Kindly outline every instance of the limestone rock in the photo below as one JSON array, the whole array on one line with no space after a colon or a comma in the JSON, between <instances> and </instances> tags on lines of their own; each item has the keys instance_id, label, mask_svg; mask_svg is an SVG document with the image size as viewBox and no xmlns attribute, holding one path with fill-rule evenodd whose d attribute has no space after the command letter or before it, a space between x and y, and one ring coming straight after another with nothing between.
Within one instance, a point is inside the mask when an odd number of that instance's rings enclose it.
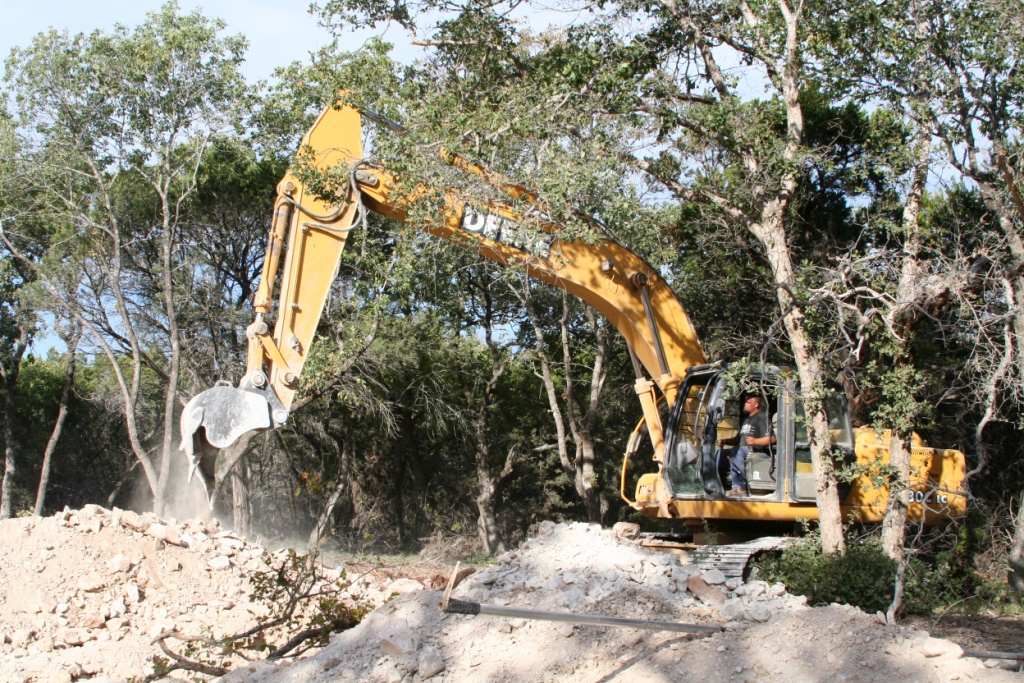
<instances>
[{"instance_id":1,"label":"limestone rock","mask_svg":"<svg viewBox=\"0 0 1024 683\"><path fill-rule=\"evenodd\" d=\"M86 628L93 629L104 628L106 620L103 615L97 612L90 612L83 618L82 625Z\"/></svg>"},{"instance_id":2,"label":"limestone rock","mask_svg":"<svg viewBox=\"0 0 1024 683\"><path fill-rule=\"evenodd\" d=\"M711 586L703 579L699 576L692 576L687 582L687 589L703 602L708 605L713 606L719 606L725 603L726 597L723 592Z\"/></svg>"},{"instance_id":3,"label":"limestone rock","mask_svg":"<svg viewBox=\"0 0 1024 683\"><path fill-rule=\"evenodd\" d=\"M98 576L94 575L90 575L81 579L77 583L78 589L87 592L98 592L102 590L107 586L104 580Z\"/></svg>"},{"instance_id":4,"label":"limestone rock","mask_svg":"<svg viewBox=\"0 0 1024 683\"><path fill-rule=\"evenodd\" d=\"M120 573L125 573L131 568L132 564L130 560L122 554L119 553L112 558L107 563L111 574Z\"/></svg>"},{"instance_id":5,"label":"limestone rock","mask_svg":"<svg viewBox=\"0 0 1024 683\"><path fill-rule=\"evenodd\" d=\"M26 646L32 639L34 635L34 632L28 629L19 629L10 634L11 643L14 648L21 648Z\"/></svg>"},{"instance_id":6,"label":"limestone rock","mask_svg":"<svg viewBox=\"0 0 1024 683\"><path fill-rule=\"evenodd\" d=\"M88 636L84 634L82 630L77 628L60 628L55 635L55 641L63 643L70 647L80 646L89 640Z\"/></svg>"},{"instance_id":7,"label":"limestone rock","mask_svg":"<svg viewBox=\"0 0 1024 683\"><path fill-rule=\"evenodd\" d=\"M753 604L747 610L746 614L751 621L762 623L768 621L771 615L771 611L763 604Z\"/></svg>"},{"instance_id":8,"label":"limestone rock","mask_svg":"<svg viewBox=\"0 0 1024 683\"><path fill-rule=\"evenodd\" d=\"M724 573L717 569L712 569L701 572L701 578L708 584L713 586L725 584L726 580Z\"/></svg>"},{"instance_id":9,"label":"limestone rock","mask_svg":"<svg viewBox=\"0 0 1024 683\"><path fill-rule=\"evenodd\" d=\"M419 646L419 637L409 626L406 619L397 619L385 626L380 633L380 641L381 649L384 654L399 658L407 656L416 652Z\"/></svg>"},{"instance_id":10,"label":"limestone rock","mask_svg":"<svg viewBox=\"0 0 1024 683\"><path fill-rule=\"evenodd\" d=\"M123 527L134 531L143 532L149 527L149 522L146 521L137 514L131 511L123 511L120 517L120 522Z\"/></svg>"},{"instance_id":11,"label":"limestone rock","mask_svg":"<svg viewBox=\"0 0 1024 683\"><path fill-rule=\"evenodd\" d=\"M152 523L145 529L144 533L149 536L160 541L170 544L180 546L184 545L179 532L175 526L156 523Z\"/></svg>"},{"instance_id":12,"label":"limestone rock","mask_svg":"<svg viewBox=\"0 0 1024 683\"><path fill-rule=\"evenodd\" d=\"M737 598L726 599L722 606L721 605L720 613L723 617L731 620L736 618L743 614L745 607L741 599Z\"/></svg>"},{"instance_id":13,"label":"limestone rock","mask_svg":"<svg viewBox=\"0 0 1024 683\"><path fill-rule=\"evenodd\" d=\"M638 538L640 533L640 527L638 524L626 522L618 522L612 527L612 531L621 538L632 540Z\"/></svg>"},{"instance_id":14,"label":"limestone rock","mask_svg":"<svg viewBox=\"0 0 1024 683\"><path fill-rule=\"evenodd\" d=\"M43 653L48 653L53 651L54 647L54 642L51 636L47 635L44 635L37 638L34 645L35 649Z\"/></svg>"},{"instance_id":15,"label":"limestone rock","mask_svg":"<svg viewBox=\"0 0 1024 683\"><path fill-rule=\"evenodd\" d=\"M443 671L446 667L444 660L437 648L430 646L425 646L419 653L417 660L418 668L418 674L421 679L427 679Z\"/></svg>"},{"instance_id":16,"label":"limestone rock","mask_svg":"<svg viewBox=\"0 0 1024 683\"><path fill-rule=\"evenodd\" d=\"M930 658L950 655L958 658L962 656L963 652L961 647L949 640L929 637L925 640L921 646L921 651L924 656Z\"/></svg>"},{"instance_id":17,"label":"limestone rock","mask_svg":"<svg viewBox=\"0 0 1024 683\"><path fill-rule=\"evenodd\" d=\"M210 569L217 570L223 570L228 568L232 565L230 557L221 555L207 560L207 564Z\"/></svg>"},{"instance_id":18,"label":"limestone rock","mask_svg":"<svg viewBox=\"0 0 1024 683\"><path fill-rule=\"evenodd\" d=\"M408 578L400 578L390 583L386 588L384 592L387 594L403 594L423 590L424 586L418 581Z\"/></svg>"},{"instance_id":19,"label":"limestone rock","mask_svg":"<svg viewBox=\"0 0 1024 683\"><path fill-rule=\"evenodd\" d=\"M1020 664L1017 660L997 659L985 659L983 665L987 668L992 668L1010 671L1015 671Z\"/></svg>"}]
</instances>

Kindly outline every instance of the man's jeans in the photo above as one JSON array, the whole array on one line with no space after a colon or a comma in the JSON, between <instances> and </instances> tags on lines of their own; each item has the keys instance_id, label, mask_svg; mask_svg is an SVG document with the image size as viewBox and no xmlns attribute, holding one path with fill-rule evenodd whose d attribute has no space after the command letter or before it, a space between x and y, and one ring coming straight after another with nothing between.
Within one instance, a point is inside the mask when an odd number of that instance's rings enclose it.
<instances>
[{"instance_id":1,"label":"man's jeans","mask_svg":"<svg viewBox=\"0 0 1024 683\"><path fill-rule=\"evenodd\" d=\"M720 457L727 458L730 464L731 485L733 489L737 488L746 490L747 484L745 473L745 460L751 448L745 445L734 448L723 449Z\"/></svg>"}]
</instances>

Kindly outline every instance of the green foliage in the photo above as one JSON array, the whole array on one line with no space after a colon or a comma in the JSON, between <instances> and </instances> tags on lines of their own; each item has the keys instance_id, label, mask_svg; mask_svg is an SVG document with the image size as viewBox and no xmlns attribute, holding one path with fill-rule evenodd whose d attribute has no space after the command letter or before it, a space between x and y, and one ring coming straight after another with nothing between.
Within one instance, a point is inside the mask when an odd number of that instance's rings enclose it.
<instances>
[{"instance_id":1,"label":"green foliage","mask_svg":"<svg viewBox=\"0 0 1024 683\"><path fill-rule=\"evenodd\" d=\"M886 611L892 600L897 565L874 543L850 543L845 554L824 555L821 550L821 544L811 537L786 549L779 557L761 560L759 577L771 582L783 582L790 593L807 596L809 604L825 604L836 602L855 605L869 612Z\"/></svg>"},{"instance_id":2,"label":"green foliage","mask_svg":"<svg viewBox=\"0 0 1024 683\"><path fill-rule=\"evenodd\" d=\"M854 605L868 612L887 611L892 602L898 565L884 553L875 535L864 538L848 538L846 555L824 555L815 536L811 535L779 554L767 556L756 561L762 580L783 582L790 593L807 596L809 604L826 604L834 602ZM977 528L965 525L958 528L956 542L949 548L933 554L914 557L908 561L904 577L903 613L925 615L959 606L961 610L974 610L996 601L998 593L977 574L972 559L980 549L982 536Z\"/></svg>"}]
</instances>

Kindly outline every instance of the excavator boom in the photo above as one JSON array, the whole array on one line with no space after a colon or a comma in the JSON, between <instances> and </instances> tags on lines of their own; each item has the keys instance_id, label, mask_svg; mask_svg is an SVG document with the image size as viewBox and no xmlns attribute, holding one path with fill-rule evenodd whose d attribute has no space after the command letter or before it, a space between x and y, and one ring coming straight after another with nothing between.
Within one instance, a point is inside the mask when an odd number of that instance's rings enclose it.
<instances>
[{"instance_id":1,"label":"excavator boom","mask_svg":"<svg viewBox=\"0 0 1024 683\"><path fill-rule=\"evenodd\" d=\"M182 447L190 459L190 478L198 469L211 496L214 489L214 467L218 451L230 446L248 432L277 428L285 423L344 248L362 207L401 221L408 221L406 206L393 197L394 181L386 170L369 164L363 155L361 114L350 106L328 106L302 140L302 148L309 151L317 170L349 169L347 200L336 207L316 197L292 170L280 181L260 284L254 300L256 319L247 330L248 352L246 373L237 388L223 383L194 397L186 406L181 417ZM434 235L460 243L497 262L522 267L531 276L572 293L602 313L624 336L635 358L654 382L638 373L636 386L657 458L664 447L656 389L671 403L687 368L708 361L686 311L659 273L625 245L610 237L591 242L561 240L557 226L541 221L539 229L525 224L509 206L498 204L479 206L453 190L443 190L444 207L436 219L421 227ZM467 173L476 173L514 199L537 202L535 195L458 156L447 155L447 162ZM280 282L276 321L272 332L263 318L271 311L275 282Z\"/></svg>"}]
</instances>

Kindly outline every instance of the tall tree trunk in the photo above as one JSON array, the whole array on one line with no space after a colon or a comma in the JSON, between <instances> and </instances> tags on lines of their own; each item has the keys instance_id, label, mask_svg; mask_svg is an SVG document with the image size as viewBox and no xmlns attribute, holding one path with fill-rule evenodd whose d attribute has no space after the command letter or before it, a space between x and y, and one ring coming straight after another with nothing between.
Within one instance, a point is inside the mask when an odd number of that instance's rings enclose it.
<instances>
[{"instance_id":1,"label":"tall tree trunk","mask_svg":"<svg viewBox=\"0 0 1024 683\"><path fill-rule=\"evenodd\" d=\"M482 544L489 556L505 552L506 548L495 513L495 499L496 489L486 468L482 471L478 469L478 480L479 490L476 500L478 512L478 531Z\"/></svg>"},{"instance_id":2,"label":"tall tree trunk","mask_svg":"<svg viewBox=\"0 0 1024 683\"><path fill-rule=\"evenodd\" d=\"M602 514L599 483L597 482L596 465L597 456L592 432L597 421L600 400L607 375L606 361L608 352L607 331L599 322L591 309L586 309L587 319L595 333L596 345L587 409L581 419L576 413L574 393L574 368L569 337L570 294L562 290L563 312L560 321L560 332L563 351L564 392L565 414L563 414L554 382L542 326L531 295L529 283L525 283L522 292L512 289L524 304L532 324L535 338L534 352L541 366L541 377L556 430L556 445L562 470L571 481L584 506L589 522L600 523ZM567 424L576 447L574 458L569 458Z\"/></svg>"},{"instance_id":3,"label":"tall tree trunk","mask_svg":"<svg viewBox=\"0 0 1024 683\"><path fill-rule=\"evenodd\" d=\"M19 328L19 338L15 343L11 356L7 359L7 363L0 363L0 375L5 383L4 418L3 430L5 449L5 469L0 492L0 519L10 519L13 514L13 487L17 469L15 447L13 437L13 425L16 405L15 398L21 362L28 345L29 335L26 328Z\"/></svg>"},{"instance_id":4,"label":"tall tree trunk","mask_svg":"<svg viewBox=\"0 0 1024 683\"><path fill-rule=\"evenodd\" d=\"M931 129L925 124L920 122L912 181L903 210L902 224L904 236L900 279L897 288L897 306L893 313L893 326L904 334L910 331L916 319L916 309L921 299L920 274L920 232L919 219L921 202L926 186L931 160ZM912 440L912 429L895 424L890 428L889 463L897 472L898 480L890 483L886 511L883 519L881 539L883 549L896 563L903 560L907 513L910 501L909 487ZM910 364L914 361L901 351L893 364Z\"/></svg>"},{"instance_id":5,"label":"tall tree trunk","mask_svg":"<svg viewBox=\"0 0 1024 683\"><path fill-rule=\"evenodd\" d=\"M783 198L768 202L763 213L764 220L751 226L751 230L765 247L776 285L777 296L800 380L806 414L810 424L809 431L812 469L816 482L816 499L823 552L828 554L845 552L841 511L824 399L827 390L820 362L807 331L804 312L791 293L791 289L796 283L792 257L787 245L784 227L784 214L788 201Z\"/></svg>"},{"instance_id":6,"label":"tall tree trunk","mask_svg":"<svg viewBox=\"0 0 1024 683\"><path fill-rule=\"evenodd\" d=\"M827 391L819 358L807 329L804 311L791 292L796 283L795 270L785 231L785 215L798 184L796 174L788 169L781 177L778 191L769 196L761 207L760 220L749 224L750 230L765 247L776 285L776 292L804 396L805 411L808 418L812 468L816 481L816 499L823 552L828 554L845 552L840 504L824 400ZM783 0L779 0L778 5L786 25L786 41L778 78L778 88L785 104L787 129L784 157L789 164L797 165L803 146L804 119L800 99L801 58L799 52L799 26L802 3L793 8ZM750 171L761 168L753 157L747 159L746 165Z\"/></svg>"},{"instance_id":7,"label":"tall tree trunk","mask_svg":"<svg viewBox=\"0 0 1024 683\"><path fill-rule=\"evenodd\" d=\"M330 533L335 509L339 501L349 488L350 466L351 431L348 431L342 441L338 476L333 489L327 500L323 510L317 519L316 525L310 535L308 542L310 548L316 548Z\"/></svg>"},{"instance_id":8,"label":"tall tree trunk","mask_svg":"<svg viewBox=\"0 0 1024 683\"><path fill-rule=\"evenodd\" d=\"M882 522L881 541L884 552L895 561L901 562L903 558L907 515L910 499L910 492L908 486L910 470L911 444L897 429L890 431L889 464L898 471L898 480L890 483L886 511Z\"/></svg>"},{"instance_id":9,"label":"tall tree trunk","mask_svg":"<svg viewBox=\"0 0 1024 683\"><path fill-rule=\"evenodd\" d=\"M795 168L800 167L805 148L803 142L804 120L800 98L802 74L800 24L803 2L792 6L786 0L779 0L771 5L779 11L785 24L785 43L776 51L763 51L767 43L755 52L755 58L766 66L772 84L785 104L786 128L782 159L788 167L777 178L778 186L764 178L767 170L752 147L740 144L735 148L754 199L751 209L744 208L709 190L688 188L671 180L667 186L681 198L712 204L749 230L764 246L773 273L777 296L801 385L809 428L812 465L817 485L816 497L823 552L828 553L843 552L845 547L838 489L831 454L829 429L823 401L826 391L821 363L807 329L804 312L792 292L796 284L794 267L785 232L785 216L798 184ZM721 103L730 105L738 100L717 61L713 49L722 40L703 29L687 5L671 0L662 0L662 5L671 13L699 51L709 79ZM754 33L765 19L744 2L742 9L743 23Z\"/></svg>"},{"instance_id":10,"label":"tall tree trunk","mask_svg":"<svg viewBox=\"0 0 1024 683\"><path fill-rule=\"evenodd\" d=\"M12 500L14 479L17 472L15 448L13 441L13 424L15 408L14 396L16 379L15 373L13 383L9 381L5 382L4 419L4 426L3 431L5 447L5 469L0 492L0 519L8 519L12 517Z\"/></svg>"},{"instance_id":11,"label":"tall tree trunk","mask_svg":"<svg viewBox=\"0 0 1024 683\"><path fill-rule=\"evenodd\" d=\"M1017 512L1009 557L1009 569L1008 580L1013 590L1020 595L1024 595L1024 491L1022 491Z\"/></svg>"},{"instance_id":12,"label":"tall tree trunk","mask_svg":"<svg viewBox=\"0 0 1024 683\"><path fill-rule=\"evenodd\" d=\"M173 255L175 231L171 219L171 212L168 200L168 188L164 186L162 194L163 231L162 250L162 264L164 311L167 319L170 354L168 361L167 385L165 393L164 420L160 467L155 494L154 507L157 514L164 514L168 504L168 484L172 458L178 454L175 436L178 381L180 369L180 338L174 298L173 267ZM237 476L247 480L247 468ZM249 521L247 517L246 522L247 534Z\"/></svg>"},{"instance_id":13,"label":"tall tree trunk","mask_svg":"<svg viewBox=\"0 0 1024 683\"><path fill-rule=\"evenodd\" d=\"M404 504L405 480L406 475L404 462L400 448L393 446L390 450L395 466L395 472L392 478L392 492L391 501L393 514L395 519L399 545L404 547L408 538Z\"/></svg>"},{"instance_id":14,"label":"tall tree trunk","mask_svg":"<svg viewBox=\"0 0 1024 683\"><path fill-rule=\"evenodd\" d=\"M489 447L487 443L487 415L490 392L485 390L485 397L474 421L473 429L476 445L474 452L475 465L478 484L478 492L475 500L478 511L478 532L484 548L490 556L506 551L505 544L497 520L495 509L498 482L491 472ZM471 401L471 392L467 392L467 402ZM495 369L496 374L500 374L500 370Z\"/></svg>"},{"instance_id":15,"label":"tall tree trunk","mask_svg":"<svg viewBox=\"0 0 1024 683\"><path fill-rule=\"evenodd\" d=\"M488 282L478 284L483 311L479 320L467 321L472 325L479 325L484 333L484 340L490 356L490 377L481 384L464 374L461 369L456 368L455 373L459 380L466 407L472 416L470 422L474 447L474 460L478 484L476 503L478 511L478 531L482 544L490 556L506 550L496 513L497 494L501 485L512 473L515 462L515 447L510 449L502 472L496 476L491 471L489 433L490 413L498 383L504 372L508 358L505 351L494 338L496 319L494 304Z\"/></svg>"},{"instance_id":16,"label":"tall tree trunk","mask_svg":"<svg viewBox=\"0 0 1024 683\"><path fill-rule=\"evenodd\" d=\"M47 443L42 461L40 477L35 504L34 514L39 518L43 515L45 500L51 468L52 457L61 434L63 425L66 417L71 390L74 384L77 348L82 328L76 326L68 344L68 357L64 382L62 388L58 413L55 424Z\"/></svg>"},{"instance_id":17,"label":"tall tree trunk","mask_svg":"<svg viewBox=\"0 0 1024 683\"><path fill-rule=\"evenodd\" d=\"M244 537L250 537L252 529L252 515L249 489L250 479L249 474L248 459L242 456L231 470L232 494L232 507L233 529L240 535Z\"/></svg>"},{"instance_id":18,"label":"tall tree trunk","mask_svg":"<svg viewBox=\"0 0 1024 683\"><path fill-rule=\"evenodd\" d=\"M600 399L606 376L605 361L607 353L607 331L598 321L592 309L586 309L585 314L589 323L595 334L595 354L587 406L583 416L578 416L575 404L575 387L568 327L569 294L563 290L563 308L566 313L562 318L561 333L562 337L564 369L566 380L566 408L569 424L576 446L576 456L574 464L575 486L578 494L584 503L589 521L593 523L601 523L600 487L597 480L595 443L592 434L596 422Z\"/></svg>"}]
</instances>

